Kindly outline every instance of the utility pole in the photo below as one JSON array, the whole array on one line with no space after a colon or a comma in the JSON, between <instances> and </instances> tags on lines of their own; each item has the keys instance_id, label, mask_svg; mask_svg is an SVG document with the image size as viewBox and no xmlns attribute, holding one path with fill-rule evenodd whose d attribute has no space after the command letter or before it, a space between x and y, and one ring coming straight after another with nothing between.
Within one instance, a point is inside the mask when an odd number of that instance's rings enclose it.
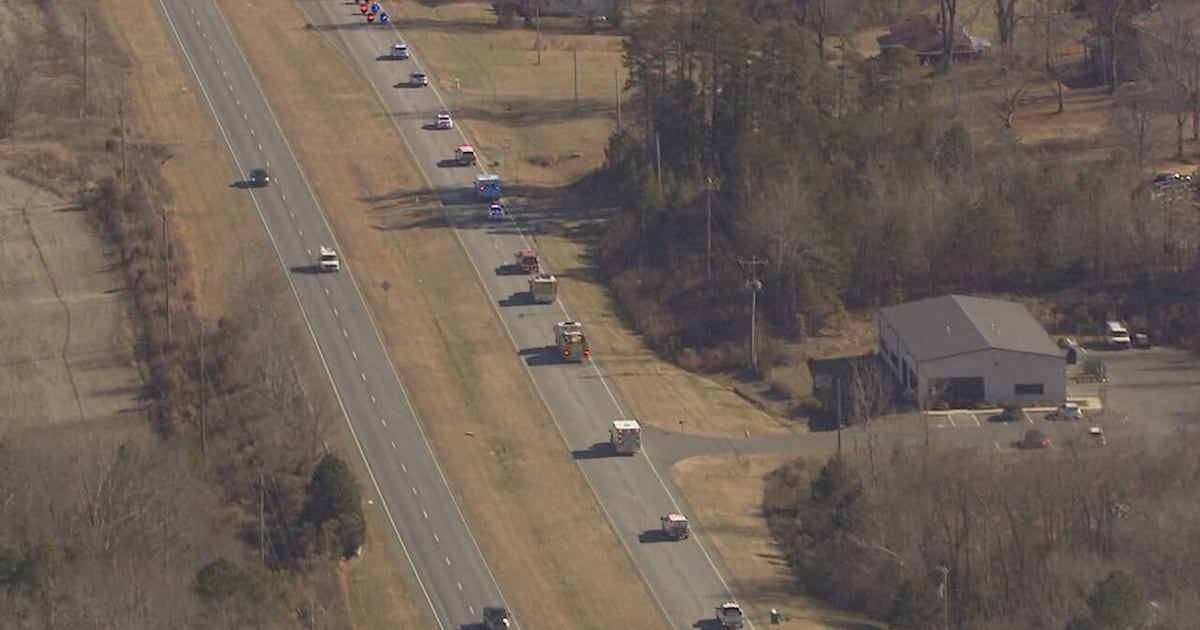
<instances>
[{"instance_id":1,"label":"utility pole","mask_svg":"<svg viewBox=\"0 0 1200 630\"><path fill-rule=\"evenodd\" d=\"M206 380L204 347L205 339L204 322L203 317L198 317L200 330L199 339L200 393L199 408L200 414L201 453L206 454L207 441L206 394ZM204 274L202 269L197 288L197 305L201 304L204 281Z\"/></svg>"},{"instance_id":2,"label":"utility pole","mask_svg":"<svg viewBox=\"0 0 1200 630\"><path fill-rule=\"evenodd\" d=\"M537 0L537 5L535 9L535 19L536 37L535 46L537 54L537 58L536 65L541 65L541 55L540 32L540 16L541 0Z\"/></svg>"},{"instance_id":3,"label":"utility pole","mask_svg":"<svg viewBox=\"0 0 1200 630\"><path fill-rule=\"evenodd\" d=\"M751 369L757 373L758 368L756 334L756 304L757 294L762 288L762 284L757 277L758 268L768 263L767 259L755 256L749 259L738 259L739 264L745 269L749 269L751 277L746 280L745 287L751 294L750 352L751 358Z\"/></svg>"},{"instance_id":4,"label":"utility pole","mask_svg":"<svg viewBox=\"0 0 1200 630\"><path fill-rule=\"evenodd\" d=\"M622 126L621 103L621 97L619 81L619 69L614 69L614 80L615 96L617 116L617 123L616 130L618 137L621 133Z\"/></svg>"},{"instance_id":5,"label":"utility pole","mask_svg":"<svg viewBox=\"0 0 1200 630\"><path fill-rule=\"evenodd\" d=\"M85 8L84 12L83 31L83 103L81 111L81 117L87 117L88 93L88 80L89 34L88 30L90 9Z\"/></svg>"},{"instance_id":6,"label":"utility pole","mask_svg":"<svg viewBox=\"0 0 1200 630\"><path fill-rule=\"evenodd\" d=\"M578 80L578 50L577 45L573 47L573 66L574 88L574 97L575 105L578 106L579 97Z\"/></svg>"},{"instance_id":7,"label":"utility pole","mask_svg":"<svg viewBox=\"0 0 1200 630\"><path fill-rule=\"evenodd\" d=\"M837 428L837 455L840 457L842 453L842 430L843 426L842 405L842 396L841 377L835 378L835 386L837 401L836 399L837 418L836 416Z\"/></svg>"},{"instance_id":8,"label":"utility pole","mask_svg":"<svg viewBox=\"0 0 1200 630\"><path fill-rule=\"evenodd\" d=\"M166 327L167 337L167 343L169 344L172 338L172 319L170 299L171 287L170 251L167 230L167 214L166 207L162 206L160 209L162 229L162 239L164 274Z\"/></svg>"},{"instance_id":9,"label":"utility pole","mask_svg":"<svg viewBox=\"0 0 1200 630\"><path fill-rule=\"evenodd\" d=\"M948 605L949 601L948 580L949 569L944 565L938 565L937 570L941 573L942 577L940 592L943 605L943 630L948 630L949 626Z\"/></svg>"},{"instance_id":10,"label":"utility pole","mask_svg":"<svg viewBox=\"0 0 1200 630\"><path fill-rule=\"evenodd\" d=\"M126 152L126 130L123 106L123 98L118 97L118 107L120 130L121 171L123 187L128 188L128 172Z\"/></svg>"},{"instance_id":11,"label":"utility pole","mask_svg":"<svg viewBox=\"0 0 1200 630\"><path fill-rule=\"evenodd\" d=\"M713 185L711 176L706 178L706 212L707 216L706 223L706 257L707 279L711 281L712 275L712 199Z\"/></svg>"},{"instance_id":12,"label":"utility pole","mask_svg":"<svg viewBox=\"0 0 1200 630\"><path fill-rule=\"evenodd\" d=\"M664 200L663 191L663 184L661 158L661 146L659 132L656 129L655 134L656 166L657 190L660 203Z\"/></svg>"},{"instance_id":13,"label":"utility pole","mask_svg":"<svg viewBox=\"0 0 1200 630\"><path fill-rule=\"evenodd\" d=\"M259 486L259 503L260 533L260 561L262 565L266 566L265 537L266 539L265 520L265 511L264 504L265 500L264 493L265 489L263 473L260 473Z\"/></svg>"}]
</instances>

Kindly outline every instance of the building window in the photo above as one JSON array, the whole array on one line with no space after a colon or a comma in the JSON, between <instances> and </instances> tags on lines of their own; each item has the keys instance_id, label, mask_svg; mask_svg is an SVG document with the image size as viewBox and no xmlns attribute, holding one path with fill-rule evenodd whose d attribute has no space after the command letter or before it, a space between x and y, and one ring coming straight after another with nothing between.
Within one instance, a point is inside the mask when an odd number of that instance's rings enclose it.
<instances>
[{"instance_id":1,"label":"building window","mask_svg":"<svg viewBox=\"0 0 1200 630\"><path fill-rule=\"evenodd\" d=\"M1035 384L1015 384L1015 395L1023 396L1038 395L1044 395L1044 384L1040 383Z\"/></svg>"}]
</instances>

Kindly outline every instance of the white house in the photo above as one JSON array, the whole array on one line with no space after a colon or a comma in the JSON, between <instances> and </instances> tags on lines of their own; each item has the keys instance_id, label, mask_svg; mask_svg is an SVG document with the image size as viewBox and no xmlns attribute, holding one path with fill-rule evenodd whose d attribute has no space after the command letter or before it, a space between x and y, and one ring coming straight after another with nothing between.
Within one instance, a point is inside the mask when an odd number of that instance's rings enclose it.
<instances>
[{"instance_id":1,"label":"white house","mask_svg":"<svg viewBox=\"0 0 1200 630\"><path fill-rule=\"evenodd\" d=\"M1066 397L1065 351L1058 348L1044 328L1022 304L1007 301L956 295L948 295L881 309L879 325L880 354L898 378L902 388L912 394L924 409L941 402L964 406L986 401L996 404L1064 401Z\"/></svg>"}]
</instances>

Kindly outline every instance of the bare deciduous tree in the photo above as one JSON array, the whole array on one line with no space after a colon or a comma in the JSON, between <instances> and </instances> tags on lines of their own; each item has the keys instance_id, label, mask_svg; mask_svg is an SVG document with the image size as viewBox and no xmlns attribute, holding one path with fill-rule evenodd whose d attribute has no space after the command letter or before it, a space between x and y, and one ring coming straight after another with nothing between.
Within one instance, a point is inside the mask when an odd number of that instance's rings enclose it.
<instances>
[{"instance_id":1,"label":"bare deciduous tree","mask_svg":"<svg viewBox=\"0 0 1200 630\"><path fill-rule=\"evenodd\" d=\"M957 25L958 0L939 0L938 9L938 23L940 28L942 43L942 58L941 62L944 68L948 69L953 66L954 42Z\"/></svg>"},{"instance_id":2,"label":"bare deciduous tree","mask_svg":"<svg viewBox=\"0 0 1200 630\"><path fill-rule=\"evenodd\" d=\"M1006 50L1011 50L1014 39L1018 16L1017 11L1017 0L995 0L994 13L997 19L998 35L1001 46Z\"/></svg>"},{"instance_id":3,"label":"bare deciduous tree","mask_svg":"<svg viewBox=\"0 0 1200 630\"><path fill-rule=\"evenodd\" d=\"M12 43L8 42L0 43L0 137L11 138L15 132L16 121L21 94L29 78L29 65L24 52L28 49L18 40Z\"/></svg>"},{"instance_id":4,"label":"bare deciduous tree","mask_svg":"<svg viewBox=\"0 0 1200 630\"><path fill-rule=\"evenodd\" d=\"M1110 93L1114 93L1119 85L1119 63L1121 56L1121 48L1125 43L1123 39L1132 27L1132 19L1137 10L1138 0L1090 0L1087 5L1091 17L1103 44L1102 54L1106 69L1105 76Z\"/></svg>"}]
</instances>

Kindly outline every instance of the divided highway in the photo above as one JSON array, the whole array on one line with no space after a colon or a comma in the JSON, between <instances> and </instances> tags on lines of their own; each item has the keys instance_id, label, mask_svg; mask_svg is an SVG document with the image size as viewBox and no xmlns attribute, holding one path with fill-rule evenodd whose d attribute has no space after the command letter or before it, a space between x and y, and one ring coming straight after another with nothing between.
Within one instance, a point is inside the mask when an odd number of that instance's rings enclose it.
<instances>
[{"instance_id":1,"label":"divided highway","mask_svg":"<svg viewBox=\"0 0 1200 630\"><path fill-rule=\"evenodd\" d=\"M484 606L502 604L502 596L436 462L348 267L340 273L319 274L316 269L318 247L335 243L324 216L241 51L232 38L221 13L211 0L158 0L169 32L173 34L218 125L232 161L231 180L245 180L250 169L267 166L273 179L269 187L252 189L249 193L284 268L370 476L370 480L433 617L431 627L446 630L480 622Z\"/></svg>"},{"instance_id":2,"label":"divided highway","mask_svg":"<svg viewBox=\"0 0 1200 630\"><path fill-rule=\"evenodd\" d=\"M436 130L432 127L437 113L445 108L436 85L451 78L432 76L430 87L407 87L410 71L426 70L418 48L409 60L391 60L384 57L403 32L403 22L393 14L392 26L367 25L354 3L337 0L297 0L312 21L339 46L373 86L412 151L430 185L440 192L445 210L513 342L611 522L669 620L679 629L711 624L715 606L733 597L717 566L717 561L703 546L703 529L691 540L675 543L642 543L641 533L657 528L662 513L683 507L665 469L655 466L653 443L647 442L644 453L633 458L608 457L598 443L607 443L611 421L628 415L616 392L610 388L600 369L604 356L596 357L599 363L563 364L554 351L553 324L570 318L565 305L535 305L526 303L527 276L505 274L515 251L535 243L511 221L492 223L485 218L486 205L473 200L473 182L482 169L445 166L454 156L454 148L466 140L463 129Z\"/></svg>"}]
</instances>

